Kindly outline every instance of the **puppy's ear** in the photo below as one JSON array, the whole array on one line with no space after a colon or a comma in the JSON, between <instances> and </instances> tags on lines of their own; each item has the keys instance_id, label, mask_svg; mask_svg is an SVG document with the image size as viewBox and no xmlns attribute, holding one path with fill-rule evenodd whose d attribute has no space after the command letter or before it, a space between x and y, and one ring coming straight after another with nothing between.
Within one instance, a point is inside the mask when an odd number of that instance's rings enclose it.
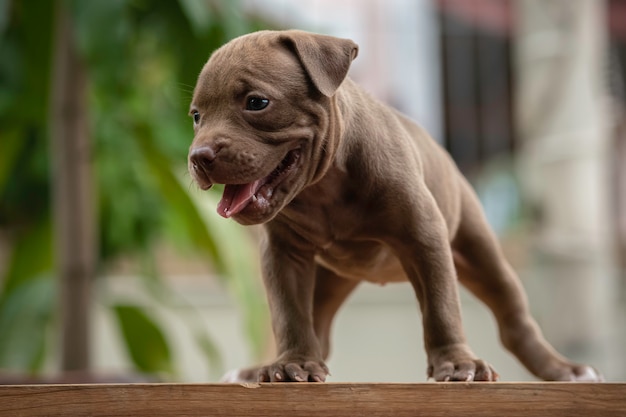
<instances>
[{"instance_id":1,"label":"puppy's ear","mask_svg":"<svg viewBox=\"0 0 626 417\"><path fill-rule=\"evenodd\" d=\"M352 61L358 55L358 46L351 40L299 31L286 31L280 37L281 41L294 51L314 84L321 93L329 97L333 95L346 76Z\"/></svg>"}]
</instances>

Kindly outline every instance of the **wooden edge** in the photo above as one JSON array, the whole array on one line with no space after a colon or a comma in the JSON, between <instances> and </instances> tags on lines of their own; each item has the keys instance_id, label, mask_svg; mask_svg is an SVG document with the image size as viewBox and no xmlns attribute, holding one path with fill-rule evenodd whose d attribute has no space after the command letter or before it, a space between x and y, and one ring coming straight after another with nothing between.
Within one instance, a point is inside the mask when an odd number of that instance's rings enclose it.
<instances>
[{"instance_id":1,"label":"wooden edge","mask_svg":"<svg viewBox=\"0 0 626 417\"><path fill-rule=\"evenodd\" d=\"M88 384L66 385L14 385L0 386L0 416L148 416L152 417L171 416L311 416L315 415L332 416L448 416L459 415L482 416L608 416L626 415L626 383L542 383L433 383L411 384L330 383L288 384Z\"/></svg>"}]
</instances>

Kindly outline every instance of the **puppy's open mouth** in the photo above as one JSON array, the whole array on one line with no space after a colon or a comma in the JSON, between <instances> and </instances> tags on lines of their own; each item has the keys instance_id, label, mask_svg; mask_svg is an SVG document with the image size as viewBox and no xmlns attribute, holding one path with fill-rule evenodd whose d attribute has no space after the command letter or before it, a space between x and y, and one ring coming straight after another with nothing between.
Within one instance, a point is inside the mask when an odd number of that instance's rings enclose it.
<instances>
[{"instance_id":1,"label":"puppy's open mouth","mask_svg":"<svg viewBox=\"0 0 626 417\"><path fill-rule=\"evenodd\" d=\"M299 148L289 152L276 168L266 177L247 184L226 184L224 190L222 198L217 207L218 214L226 218L228 218L242 211L251 203L256 203L267 204L274 192L277 186L285 180L285 179L294 168L301 155Z\"/></svg>"}]
</instances>

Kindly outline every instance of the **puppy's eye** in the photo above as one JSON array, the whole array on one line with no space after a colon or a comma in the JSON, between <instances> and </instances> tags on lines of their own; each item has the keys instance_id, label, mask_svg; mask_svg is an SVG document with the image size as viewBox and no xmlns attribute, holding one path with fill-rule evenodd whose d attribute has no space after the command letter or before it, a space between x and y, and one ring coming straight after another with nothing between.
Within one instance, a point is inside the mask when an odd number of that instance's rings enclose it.
<instances>
[{"instance_id":1,"label":"puppy's eye","mask_svg":"<svg viewBox=\"0 0 626 417\"><path fill-rule=\"evenodd\" d=\"M262 110L268 106L269 104L269 100L264 98L258 97L250 97L247 99L246 106L246 110L253 111L258 111Z\"/></svg>"},{"instance_id":2,"label":"puppy's eye","mask_svg":"<svg viewBox=\"0 0 626 417\"><path fill-rule=\"evenodd\" d=\"M192 114L193 119L194 123L194 124L198 124L200 120L200 115L198 111L194 111Z\"/></svg>"}]
</instances>

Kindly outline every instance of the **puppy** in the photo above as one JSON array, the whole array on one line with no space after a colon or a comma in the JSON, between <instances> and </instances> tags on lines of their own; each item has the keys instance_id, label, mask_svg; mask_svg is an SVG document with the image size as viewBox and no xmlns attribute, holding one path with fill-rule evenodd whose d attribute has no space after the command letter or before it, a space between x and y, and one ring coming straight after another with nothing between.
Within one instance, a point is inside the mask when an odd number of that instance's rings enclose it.
<instances>
[{"instance_id":1,"label":"puppy","mask_svg":"<svg viewBox=\"0 0 626 417\"><path fill-rule=\"evenodd\" d=\"M195 134L188 156L188 169L200 188L206 190L214 184L226 184L217 209L220 215L245 225L264 224L265 236L262 246L262 268L278 355L272 364L230 374L229 380L325 382L333 316L361 281L380 283L410 281L421 308L428 377L438 381L495 381L499 377L489 364L476 357L466 342L461 321L457 279L494 311L502 342L534 375L545 380L574 381L600 381L602 376L591 367L568 362L550 346L531 317L522 286L503 254L485 219L476 196L447 153L414 122L366 93L346 75L359 48L353 41L299 31L262 31L237 38L215 51L199 75L190 109Z\"/></svg>"}]
</instances>

